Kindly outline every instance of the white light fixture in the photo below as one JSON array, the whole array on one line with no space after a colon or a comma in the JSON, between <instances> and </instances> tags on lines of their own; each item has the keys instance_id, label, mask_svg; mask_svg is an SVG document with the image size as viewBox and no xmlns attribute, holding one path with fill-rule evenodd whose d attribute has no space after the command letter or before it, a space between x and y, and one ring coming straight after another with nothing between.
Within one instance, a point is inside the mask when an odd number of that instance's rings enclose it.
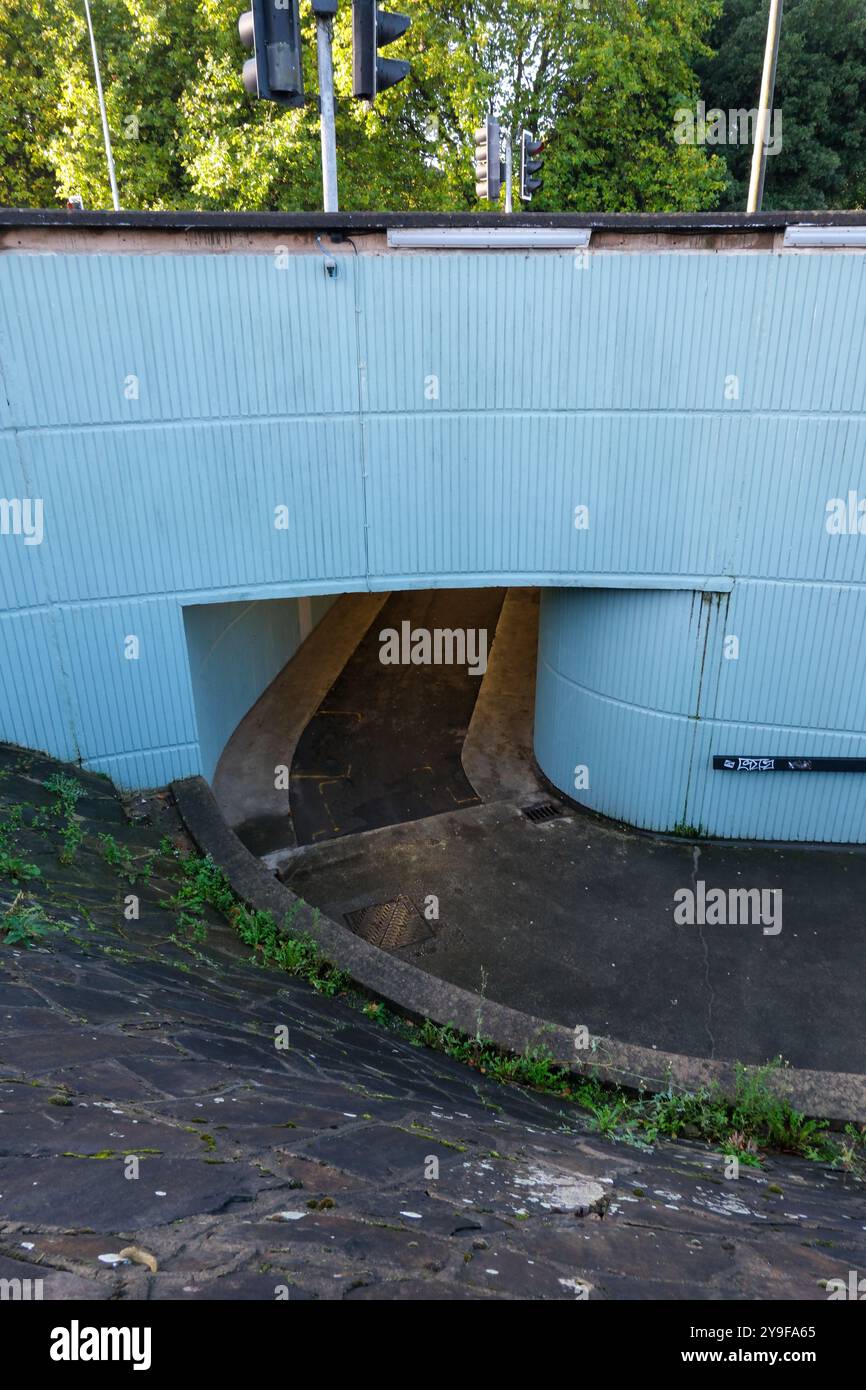
<instances>
[{"instance_id":1,"label":"white light fixture","mask_svg":"<svg viewBox=\"0 0 866 1390\"><path fill-rule=\"evenodd\" d=\"M819 226L804 224L786 226L783 245L792 248L827 247L866 247L866 225L852 226Z\"/></svg>"},{"instance_id":2,"label":"white light fixture","mask_svg":"<svg viewBox=\"0 0 866 1390\"><path fill-rule=\"evenodd\" d=\"M487 249L552 249L575 250L586 249L590 242L591 228L547 228L517 227L473 228L439 227L435 228L409 228L389 229L387 233L387 245L392 248Z\"/></svg>"}]
</instances>

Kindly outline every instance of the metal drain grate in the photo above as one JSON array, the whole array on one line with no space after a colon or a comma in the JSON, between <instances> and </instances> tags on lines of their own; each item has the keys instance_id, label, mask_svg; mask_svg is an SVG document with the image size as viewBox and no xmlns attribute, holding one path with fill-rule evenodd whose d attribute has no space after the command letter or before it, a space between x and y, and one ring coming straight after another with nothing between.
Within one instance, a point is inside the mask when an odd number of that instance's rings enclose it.
<instances>
[{"instance_id":1,"label":"metal drain grate","mask_svg":"<svg viewBox=\"0 0 866 1390\"><path fill-rule=\"evenodd\" d=\"M344 914L344 919L352 931L366 941L384 950L394 950L415 944L433 935L431 926L421 915L410 899L401 894L396 899L372 905Z\"/></svg>"},{"instance_id":2,"label":"metal drain grate","mask_svg":"<svg viewBox=\"0 0 866 1390\"><path fill-rule=\"evenodd\" d=\"M522 808L522 812L527 819L535 823L549 821L560 816L563 809L555 803L547 802Z\"/></svg>"}]
</instances>

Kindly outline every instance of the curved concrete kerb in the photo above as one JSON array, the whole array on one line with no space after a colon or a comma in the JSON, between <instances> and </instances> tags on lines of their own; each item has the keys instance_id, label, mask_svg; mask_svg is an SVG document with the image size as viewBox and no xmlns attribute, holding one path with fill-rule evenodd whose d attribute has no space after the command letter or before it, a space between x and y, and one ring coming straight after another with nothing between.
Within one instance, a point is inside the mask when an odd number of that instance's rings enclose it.
<instances>
[{"instance_id":1,"label":"curved concrete kerb","mask_svg":"<svg viewBox=\"0 0 866 1390\"><path fill-rule=\"evenodd\" d=\"M251 854L228 826L208 784L198 776L171 784L182 818L196 845L223 869L235 893L251 908L270 911L279 922L294 908L295 929L314 935L325 955L370 994L406 1014L456 1028L469 1035L479 1034L504 1050L517 1054L544 1046L557 1063L577 1075L593 1074L603 1081L637 1091L692 1090L715 1083L728 1092L733 1088L736 1073L731 1063L659 1051L603 1037L590 1037L587 1046L577 1049L574 1031L500 1004L442 980L367 943L342 926L305 905L297 910L298 897L271 875L261 861ZM832 1125L866 1121L866 1077L856 1074L790 1068L771 1075L769 1085L804 1114L828 1119Z\"/></svg>"}]
</instances>

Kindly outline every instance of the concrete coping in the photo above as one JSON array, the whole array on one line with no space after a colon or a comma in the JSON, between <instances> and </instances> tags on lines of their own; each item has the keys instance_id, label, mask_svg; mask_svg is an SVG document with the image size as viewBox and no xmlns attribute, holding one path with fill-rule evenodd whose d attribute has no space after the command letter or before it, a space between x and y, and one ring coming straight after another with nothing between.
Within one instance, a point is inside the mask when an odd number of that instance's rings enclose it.
<instances>
[{"instance_id":1,"label":"concrete coping","mask_svg":"<svg viewBox=\"0 0 866 1390\"><path fill-rule=\"evenodd\" d=\"M462 228L569 227L641 232L670 231L678 233L779 230L791 225L842 226L862 225L866 217L861 209L680 212L534 212L520 208L513 213L466 211L461 212L401 211L320 212L261 212L210 210L69 210L65 208L0 208L0 227L155 228L186 231L203 230L260 230L356 232L381 232L391 228Z\"/></svg>"},{"instance_id":2,"label":"concrete coping","mask_svg":"<svg viewBox=\"0 0 866 1390\"><path fill-rule=\"evenodd\" d=\"M270 911L279 923L294 910L292 930L312 936L331 963L345 971L362 990L416 1020L427 1018L439 1025L451 1025L466 1035L480 1035L503 1050L517 1055L543 1046L556 1064L577 1076L591 1076L634 1092L691 1091L714 1084L730 1095L735 1085L734 1063L650 1049L601 1036L590 1037L589 1047L577 1051L575 1034L564 1026L529 1015L432 976L416 966L367 943L346 928L302 903L244 846L226 822L209 785L199 776L171 784L185 826L199 849L223 869L234 892L250 908ZM866 1078L861 1074L786 1068L770 1074L767 1085L805 1115L824 1119L838 1129L850 1122L866 1123Z\"/></svg>"}]
</instances>

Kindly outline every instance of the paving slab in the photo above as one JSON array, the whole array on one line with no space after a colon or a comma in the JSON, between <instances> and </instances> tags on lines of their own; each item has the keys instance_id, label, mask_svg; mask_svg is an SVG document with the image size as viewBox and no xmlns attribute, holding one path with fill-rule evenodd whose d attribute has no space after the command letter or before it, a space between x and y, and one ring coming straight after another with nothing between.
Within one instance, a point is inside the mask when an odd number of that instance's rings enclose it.
<instances>
[{"instance_id":1,"label":"paving slab","mask_svg":"<svg viewBox=\"0 0 866 1390\"><path fill-rule=\"evenodd\" d=\"M38 1176L32 1157L0 1159L0 1222L13 1220L31 1225L64 1226L73 1224L104 1232L134 1233L138 1229L168 1224L191 1214L209 1214L226 1210L232 1203L249 1202L259 1189L274 1184L246 1165L147 1155L141 1158L138 1178L128 1177L124 1158L43 1157L38 1165Z\"/></svg>"}]
</instances>

